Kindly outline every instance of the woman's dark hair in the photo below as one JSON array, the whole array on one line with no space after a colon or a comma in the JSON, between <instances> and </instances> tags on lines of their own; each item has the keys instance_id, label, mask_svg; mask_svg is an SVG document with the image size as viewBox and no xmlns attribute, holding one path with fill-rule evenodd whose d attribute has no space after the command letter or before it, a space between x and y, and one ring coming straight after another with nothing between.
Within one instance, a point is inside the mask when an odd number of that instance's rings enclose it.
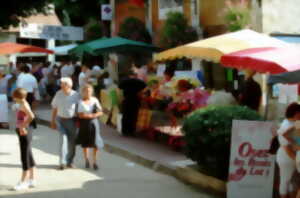
<instances>
[{"instance_id":1,"label":"woman's dark hair","mask_svg":"<svg viewBox=\"0 0 300 198\"><path fill-rule=\"evenodd\" d=\"M168 66L164 72L164 75L169 75L167 76L173 77L175 73L175 72L174 68L169 67Z\"/></svg>"},{"instance_id":2,"label":"woman's dark hair","mask_svg":"<svg viewBox=\"0 0 300 198\"><path fill-rule=\"evenodd\" d=\"M25 73L29 73L30 72L30 68L29 67L25 65L25 67L24 65L21 69L21 71Z\"/></svg>"},{"instance_id":3,"label":"woman's dark hair","mask_svg":"<svg viewBox=\"0 0 300 198\"><path fill-rule=\"evenodd\" d=\"M300 105L298 103L294 102L294 103L289 104L286 110L285 115L286 118L292 118L297 114L295 113L300 113Z\"/></svg>"}]
</instances>

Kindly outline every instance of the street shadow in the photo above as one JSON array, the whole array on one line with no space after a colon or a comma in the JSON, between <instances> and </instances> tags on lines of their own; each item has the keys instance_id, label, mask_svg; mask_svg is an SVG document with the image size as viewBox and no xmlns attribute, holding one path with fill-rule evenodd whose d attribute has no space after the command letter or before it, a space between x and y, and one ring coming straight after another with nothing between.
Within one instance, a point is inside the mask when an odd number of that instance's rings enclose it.
<instances>
[{"instance_id":1,"label":"street shadow","mask_svg":"<svg viewBox=\"0 0 300 198\"><path fill-rule=\"evenodd\" d=\"M4 191L7 191L6 195L3 196L6 198L45 198L49 197L62 198L79 198L83 197L86 198L99 197L99 195L100 191L98 191L101 186L101 183L103 183L103 180L99 179L100 180L87 181L89 182L84 183L82 187L80 188L74 188L63 190L49 190L41 191L44 189L39 189L38 187L33 189L30 189L14 193L13 188L13 186L0 185L0 189L4 195ZM40 191L42 192L36 192L38 191L36 190Z\"/></svg>"},{"instance_id":2,"label":"street shadow","mask_svg":"<svg viewBox=\"0 0 300 198\"><path fill-rule=\"evenodd\" d=\"M11 155L11 153L5 152L0 152L0 155Z\"/></svg>"},{"instance_id":3,"label":"street shadow","mask_svg":"<svg viewBox=\"0 0 300 198\"><path fill-rule=\"evenodd\" d=\"M0 163L0 168L20 168L20 169L22 168L21 164L12 164ZM58 169L58 166L56 165L37 165L37 167L36 165L37 169Z\"/></svg>"},{"instance_id":4,"label":"street shadow","mask_svg":"<svg viewBox=\"0 0 300 198\"><path fill-rule=\"evenodd\" d=\"M88 198L92 198L99 197L108 198L112 197L115 198L120 197L124 198L141 197L145 198L162 197L168 198L169 197L185 197L186 195L184 191L177 191L173 189L169 189L169 191L164 190L164 192L157 191L157 187L161 185L160 183L148 183L150 184L141 183L141 181L129 182L125 180L111 180L109 183L104 177L99 179L93 180L85 182L81 187L77 188L73 188L62 190L50 190L48 189L44 191L38 187L35 189L30 189L26 191L14 193L15 192L11 192L12 187L6 186L3 187L7 187L3 190L8 192L3 196L6 198L49 198L47 197L56 198L82 198L80 197ZM217 197L217 196L204 195L199 197L209 198ZM198 197L201 194L193 194L192 198Z\"/></svg>"}]
</instances>

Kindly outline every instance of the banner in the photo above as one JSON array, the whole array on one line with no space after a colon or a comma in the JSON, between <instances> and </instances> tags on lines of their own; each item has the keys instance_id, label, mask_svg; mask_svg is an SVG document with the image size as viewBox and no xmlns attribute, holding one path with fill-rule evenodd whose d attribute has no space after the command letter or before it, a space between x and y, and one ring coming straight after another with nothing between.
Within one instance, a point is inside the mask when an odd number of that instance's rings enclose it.
<instances>
[{"instance_id":1,"label":"banner","mask_svg":"<svg viewBox=\"0 0 300 198\"><path fill-rule=\"evenodd\" d=\"M272 136L273 122L251 121L246 121L234 120L232 128L231 147L230 163L228 183L227 197L232 198L272 198L273 190L274 171L275 157L269 154L268 153Z\"/></svg>"},{"instance_id":2,"label":"banner","mask_svg":"<svg viewBox=\"0 0 300 198\"><path fill-rule=\"evenodd\" d=\"M83 40L83 28L79 27L67 26L44 25L42 24L29 24L25 25L20 25L20 37L23 38L45 39L50 40L48 39L63 40Z\"/></svg>"}]
</instances>

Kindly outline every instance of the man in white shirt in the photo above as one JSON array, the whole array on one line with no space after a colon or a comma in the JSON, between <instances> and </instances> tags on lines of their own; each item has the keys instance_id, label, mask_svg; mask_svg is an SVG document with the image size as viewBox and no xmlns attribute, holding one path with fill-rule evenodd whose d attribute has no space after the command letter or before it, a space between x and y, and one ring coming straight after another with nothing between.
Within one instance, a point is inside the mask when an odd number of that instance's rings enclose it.
<instances>
[{"instance_id":1,"label":"man in white shirt","mask_svg":"<svg viewBox=\"0 0 300 198\"><path fill-rule=\"evenodd\" d=\"M76 109L76 105L79 100L79 95L76 91L72 90L73 83L71 78L65 77L60 79L61 88L55 95L51 103L52 107L52 117L51 126L53 129L57 129L60 133L60 169L63 170L67 167L71 168L75 166L73 166L73 160L75 155L76 137L76 128L74 118Z\"/></svg>"},{"instance_id":2,"label":"man in white shirt","mask_svg":"<svg viewBox=\"0 0 300 198\"><path fill-rule=\"evenodd\" d=\"M61 66L61 70L60 71L62 79L64 77L69 77L68 65L65 63L64 62Z\"/></svg>"},{"instance_id":3,"label":"man in white shirt","mask_svg":"<svg viewBox=\"0 0 300 198\"><path fill-rule=\"evenodd\" d=\"M74 72L74 68L73 65L66 62L66 63L63 64L61 70L61 77L70 77L72 76Z\"/></svg>"},{"instance_id":4,"label":"man in white shirt","mask_svg":"<svg viewBox=\"0 0 300 198\"><path fill-rule=\"evenodd\" d=\"M81 69L81 73L79 74L78 81L79 85L79 89L85 85L83 84L86 84L88 82L89 78L90 69L87 67L89 66L83 65Z\"/></svg>"},{"instance_id":5,"label":"man in white shirt","mask_svg":"<svg viewBox=\"0 0 300 198\"><path fill-rule=\"evenodd\" d=\"M30 68L27 66L23 66L21 69L22 73L18 76L16 84L17 88L24 88L28 93L26 98L29 104L32 106L32 104L35 100L39 100L39 98L34 96L38 96L38 84L37 80L30 72Z\"/></svg>"},{"instance_id":6,"label":"man in white shirt","mask_svg":"<svg viewBox=\"0 0 300 198\"><path fill-rule=\"evenodd\" d=\"M36 100L40 100L40 97L38 87L38 83L36 78L30 73L30 68L26 65L22 67L21 70L22 73L19 74L17 78L16 85L17 88L23 88L27 91L27 95L26 99L29 104L32 108L34 111L34 107L33 105ZM35 129L37 126L36 127L36 122L34 119L31 123L31 127L32 125Z\"/></svg>"},{"instance_id":7,"label":"man in white shirt","mask_svg":"<svg viewBox=\"0 0 300 198\"><path fill-rule=\"evenodd\" d=\"M93 72L91 72L93 76L98 77L101 75L102 71L101 67L97 65L95 65L91 68L93 69L91 71Z\"/></svg>"}]
</instances>

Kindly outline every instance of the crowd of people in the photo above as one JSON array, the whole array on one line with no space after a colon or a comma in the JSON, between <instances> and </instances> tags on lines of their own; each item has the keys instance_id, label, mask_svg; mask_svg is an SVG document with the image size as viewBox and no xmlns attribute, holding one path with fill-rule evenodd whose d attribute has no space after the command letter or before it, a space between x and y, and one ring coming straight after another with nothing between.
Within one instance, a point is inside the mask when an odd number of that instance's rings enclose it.
<instances>
[{"instance_id":1,"label":"crowd of people","mask_svg":"<svg viewBox=\"0 0 300 198\"><path fill-rule=\"evenodd\" d=\"M98 77L101 73L101 67L96 65L91 68L85 65L73 65L69 62L65 62L59 67L50 63L30 65L18 63L15 67L10 63L9 72L5 74L3 69L0 73L0 93L8 96L10 101L14 101L13 110L16 111L16 131L19 141L21 160L23 170L20 181L13 189L16 190L22 190L36 186L35 175L36 164L34 158L31 145L33 132L36 128L34 109L38 103L36 102L42 99L51 99L52 111L51 127L59 132L59 140L60 144L59 151L59 169L74 168L73 161L75 154L76 145L80 145L83 149L85 164L85 168L92 168L98 171L97 157L98 151L104 146L103 141L100 135L100 124L98 119L103 113L101 105L97 98L93 96L94 88L91 84L93 77ZM89 157L89 150L92 150L93 154L91 160Z\"/></svg>"}]
</instances>

